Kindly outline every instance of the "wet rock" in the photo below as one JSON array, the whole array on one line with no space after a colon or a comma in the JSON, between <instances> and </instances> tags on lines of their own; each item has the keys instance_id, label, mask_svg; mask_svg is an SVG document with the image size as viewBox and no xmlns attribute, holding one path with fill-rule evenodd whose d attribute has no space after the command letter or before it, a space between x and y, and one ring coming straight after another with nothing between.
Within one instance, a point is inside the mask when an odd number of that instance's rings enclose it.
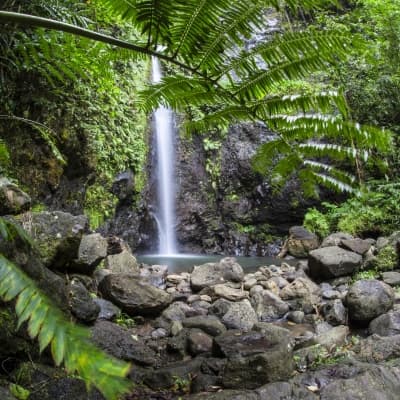
<instances>
[{"instance_id":1,"label":"wet rock","mask_svg":"<svg viewBox=\"0 0 400 400\"><path fill-rule=\"evenodd\" d=\"M139 274L139 267L136 259L129 250L123 249L120 253L116 254L108 255L105 260L105 265L104 263L105 268L115 273L122 273Z\"/></svg>"},{"instance_id":2,"label":"wet rock","mask_svg":"<svg viewBox=\"0 0 400 400\"><path fill-rule=\"evenodd\" d=\"M381 336L392 336L400 334L400 311L393 311L395 312L390 312L379 316L371 321L369 325L369 330L371 334L377 334Z\"/></svg>"},{"instance_id":3,"label":"wet rock","mask_svg":"<svg viewBox=\"0 0 400 400\"><path fill-rule=\"evenodd\" d=\"M344 248L356 253L362 255L366 254L370 249L372 245L370 241L368 240L364 240L359 238L356 238L352 239L345 239L341 241L340 245Z\"/></svg>"},{"instance_id":4,"label":"wet rock","mask_svg":"<svg viewBox=\"0 0 400 400\"><path fill-rule=\"evenodd\" d=\"M346 304L348 308L348 314L350 319L355 322L362 323L368 323L373 319L386 312L393 306L394 297L394 293L392 288L383 282L373 279L369 280L362 280L358 281L351 286L346 297Z\"/></svg>"},{"instance_id":5,"label":"wet rock","mask_svg":"<svg viewBox=\"0 0 400 400\"><path fill-rule=\"evenodd\" d=\"M228 281L239 282L243 279L244 275L242 267L236 262L234 258L224 258L218 263L209 263L199 266L195 266L191 275L191 285L193 290L200 291L201 289Z\"/></svg>"},{"instance_id":6,"label":"wet rock","mask_svg":"<svg viewBox=\"0 0 400 400\"><path fill-rule=\"evenodd\" d=\"M356 253L345 250L337 246L333 246L329 247L326 247L311 251L309 254L309 272L312 278L319 280L334 278L345 275L349 275L355 272L362 264L362 256Z\"/></svg>"},{"instance_id":7,"label":"wet rock","mask_svg":"<svg viewBox=\"0 0 400 400\"><path fill-rule=\"evenodd\" d=\"M97 298L93 299L93 301L98 305L100 310L98 315L98 319L111 320L118 316L121 312L119 308L109 301L103 299Z\"/></svg>"},{"instance_id":8,"label":"wet rock","mask_svg":"<svg viewBox=\"0 0 400 400\"><path fill-rule=\"evenodd\" d=\"M279 297L271 292L267 290L263 290L255 293L251 298L251 303L254 309L259 320L263 322L275 320L284 316L289 310L289 305L285 302Z\"/></svg>"},{"instance_id":9,"label":"wet rock","mask_svg":"<svg viewBox=\"0 0 400 400\"><path fill-rule=\"evenodd\" d=\"M291 255L298 258L303 258L307 257L310 251L318 248L319 242L318 237L314 234L310 232L302 226L294 226L289 229L289 237L284 245L287 249L287 252Z\"/></svg>"},{"instance_id":10,"label":"wet rock","mask_svg":"<svg viewBox=\"0 0 400 400\"><path fill-rule=\"evenodd\" d=\"M87 217L82 215L78 216L74 216L68 213L55 211L53 212L48 212L32 213L30 223L30 231L37 245L41 258L46 266L58 269L62 269L71 265L71 261L77 257L82 236L88 226L88 222Z\"/></svg>"},{"instance_id":11,"label":"wet rock","mask_svg":"<svg viewBox=\"0 0 400 400\"><path fill-rule=\"evenodd\" d=\"M328 330L328 331L320 334L316 336L311 340L312 344L317 344L324 347L329 351L337 347L344 345L348 336L350 332L349 327L341 325Z\"/></svg>"},{"instance_id":12,"label":"wet rock","mask_svg":"<svg viewBox=\"0 0 400 400\"><path fill-rule=\"evenodd\" d=\"M326 321L330 324L334 326L341 325L345 325L347 321L347 312L341 300L335 300L326 303L321 306L320 310Z\"/></svg>"},{"instance_id":13,"label":"wet rock","mask_svg":"<svg viewBox=\"0 0 400 400\"><path fill-rule=\"evenodd\" d=\"M16 215L28 210L29 210L31 203L31 199L29 195L23 191L16 185L12 183L5 177L0 177L0 215Z\"/></svg>"},{"instance_id":14,"label":"wet rock","mask_svg":"<svg viewBox=\"0 0 400 400\"><path fill-rule=\"evenodd\" d=\"M128 170L118 174L115 178L112 185L111 192L121 201L129 199L134 193L134 176L132 170Z\"/></svg>"},{"instance_id":15,"label":"wet rock","mask_svg":"<svg viewBox=\"0 0 400 400\"><path fill-rule=\"evenodd\" d=\"M354 349L356 353L356 358L361 361L371 363L376 363L389 360L396 359L400 357L400 335L389 336L385 337L381 337L375 334L373 334L367 338L360 341Z\"/></svg>"},{"instance_id":16,"label":"wet rock","mask_svg":"<svg viewBox=\"0 0 400 400\"><path fill-rule=\"evenodd\" d=\"M340 246L343 240L349 240L353 239L353 236L347 233L341 232L336 232L326 237L322 242L320 247Z\"/></svg>"},{"instance_id":17,"label":"wet rock","mask_svg":"<svg viewBox=\"0 0 400 400\"><path fill-rule=\"evenodd\" d=\"M213 290L216 297L220 297L224 298L228 300L237 301L244 299L248 297L248 292L245 291L241 289L236 289L224 284L218 284L213 287Z\"/></svg>"},{"instance_id":18,"label":"wet rock","mask_svg":"<svg viewBox=\"0 0 400 400\"><path fill-rule=\"evenodd\" d=\"M291 283L283 288L280 292L280 297L294 305L295 308L300 308L305 311L309 309L312 310L319 301L320 299L320 290L319 286L307 278L297 278Z\"/></svg>"},{"instance_id":19,"label":"wet rock","mask_svg":"<svg viewBox=\"0 0 400 400\"><path fill-rule=\"evenodd\" d=\"M70 306L72 314L81 321L86 322L93 322L98 317L100 310L99 305L95 303L90 294L84 285L77 278L73 278L70 283L69 287L70 301Z\"/></svg>"},{"instance_id":20,"label":"wet rock","mask_svg":"<svg viewBox=\"0 0 400 400\"><path fill-rule=\"evenodd\" d=\"M224 325L229 329L238 329L243 331L247 331L251 330L255 323L257 323L257 316L248 299L240 302L230 303L226 311L223 315L221 319Z\"/></svg>"},{"instance_id":21,"label":"wet rock","mask_svg":"<svg viewBox=\"0 0 400 400\"><path fill-rule=\"evenodd\" d=\"M188 345L189 352L194 356L207 352L210 352L212 349L213 341L212 337L201 330L197 329L191 329L187 337Z\"/></svg>"},{"instance_id":22,"label":"wet rock","mask_svg":"<svg viewBox=\"0 0 400 400\"><path fill-rule=\"evenodd\" d=\"M78 256L74 263L73 269L81 273L85 273L90 275L103 259L107 256L107 252L108 244L107 239L103 237L97 233L93 233L95 234L83 235L81 240L78 251Z\"/></svg>"},{"instance_id":23,"label":"wet rock","mask_svg":"<svg viewBox=\"0 0 400 400\"><path fill-rule=\"evenodd\" d=\"M292 348L288 338L283 337L277 342L272 341L260 332L251 331L247 333L243 333L239 331L231 330L219 336L214 339L215 349L216 354L221 354L228 358L228 360L222 373L223 386L227 388L254 389L266 383L286 379L290 376L294 369L292 355Z\"/></svg>"},{"instance_id":24,"label":"wet rock","mask_svg":"<svg viewBox=\"0 0 400 400\"><path fill-rule=\"evenodd\" d=\"M194 317L187 318L182 321L183 326L187 328L197 328L212 336L216 336L220 335L226 331L226 328L218 318L214 316L198 316Z\"/></svg>"},{"instance_id":25,"label":"wet rock","mask_svg":"<svg viewBox=\"0 0 400 400\"><path fill-rule=\"evenodd\" d=\"M128 274L110 274L103 278L99 285L99 290L104 298L114 303L124 311L130 315L136 315L153 316L158 314L170 304L172 300L170 296L164 291L142 281L137 276Z\"/></svg>"},{"instance_id":26,"label":"wet rock","mask_svg":"<svg viewBox=\"0 0 400 400\"><path fill-rule=\"evenodd\" d=\"M388 271L382 273L382 278L385 283L391 286L396 286L400 285L400 272L394 271Z\"/></svg>"},{"instance_id":27,"label":"wet rock","mask_svg":"<svg viewBox=\"0 0 400 400\"><path fill-rule=\"evenodd\" d=\"M168 271L168 266L164 265L155 265L147 266L149 265L144 265L140 270L140 274L141 276L146 278L150 284L158 288L164 289L166 286L166 279L165 281Z\"/></svg>"},{"instance_id":28,"label":"wet rock","mask_svg":"<svg viewBox=\"0 0 400 400\"><path fill-rule=\"evenodd\" d=\"M157 361L157 357L154 351L151 349L139 338L134 339L130 331L109 321L97 321L92 330L92 339L95 344L108 353L118 358L136 363L140 365L154 365Z\"/></svg>"}]
</instances>

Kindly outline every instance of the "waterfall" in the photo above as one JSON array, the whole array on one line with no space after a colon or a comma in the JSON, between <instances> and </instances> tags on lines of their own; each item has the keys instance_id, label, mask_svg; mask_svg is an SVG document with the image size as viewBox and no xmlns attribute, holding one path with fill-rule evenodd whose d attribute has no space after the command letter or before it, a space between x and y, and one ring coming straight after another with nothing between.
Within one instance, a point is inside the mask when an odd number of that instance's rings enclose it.
<instances>
[{"instance_id":1,"label":"waterfall","mask_svg":"<svg viewBox=\"0 0 400 400\"><path fill-rule=\"evenodd\" d=\"M175 192L174 161L175 157L174 150L174 132L172 111L164 107L159 107L154 114L155 125L154 125L156 140L157 166L157 185L158 203L157 222L159 234L159 253L165 255L172 255L177 253L176 246L176 239L174 227L175 221ZM152 77L153 83L159 82L162 77L162 73L159 61L156 57L152 57Z\"/></svg>"}]
</instances>

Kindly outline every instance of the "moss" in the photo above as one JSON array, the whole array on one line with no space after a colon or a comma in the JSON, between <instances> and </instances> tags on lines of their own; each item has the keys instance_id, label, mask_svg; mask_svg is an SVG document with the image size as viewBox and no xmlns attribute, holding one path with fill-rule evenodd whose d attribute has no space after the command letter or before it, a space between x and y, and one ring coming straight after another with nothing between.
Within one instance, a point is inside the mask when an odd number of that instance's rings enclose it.
<instances>
[{"instance_id":1,"label":"moss","mask_svg":"<svg viewBox=\"0 0 400 400\"><path fill-rule=\"evenodd\" d=\"M393 246L389 245L380 250L374 261L374 265L377 271L385 271L392 270L396 268L398 264L398 256L396 251Z\"/></svg>"}]
</instances>

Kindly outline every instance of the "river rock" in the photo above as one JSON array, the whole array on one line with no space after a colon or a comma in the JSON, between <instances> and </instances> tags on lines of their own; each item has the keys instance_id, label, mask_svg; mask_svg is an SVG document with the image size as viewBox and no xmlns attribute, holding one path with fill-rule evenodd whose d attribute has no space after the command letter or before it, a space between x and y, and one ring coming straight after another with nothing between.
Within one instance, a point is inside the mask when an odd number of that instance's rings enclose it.
<instances>
[{"instance_id":1,"label":"river rock","mask_svg":"<svg viewBox=\"0 0 400 400\"><path fill-rule=\"evenodd\" d=\"M356 358L361 361L369 363L376 363L400 358L400 335L389 336L383 337L374 334L364 339L360 340L360 342L355 346L354 350L356 354Z\"/></svg>"},{"instance_id":2,"label":"river rock","mask_svg":"<svg viewBox=\"0 0 400 400\"><path fill-rule=\"evenodd\" d=\"M107 256L107 252L108 244L107 239L103 237L98 233L95 233L87 235L83 235L79 247L78 252L78 256L76 260L74 260L74 265L73 267L76 271L90 275L104 258Z\"/></svg>"},{"instance_id":3,"label":"river rock","mask_svg":"<svg viewBox=\"0 0 400 400\"><path fill-rule=\"evenodd\" d=\"M292 349L291 343L287 337L281 337L280 340L275 342L265 336L260 332L252 331L245 333L234 330L230 330L219 336L214 339L215 349L215 353L224 355L228 360L222 373L223 386L227 388L254 389L266 383L286 379L291 375L294 369Z\"/></svg>"},{"instance_id":4,"label":"river rock","mask_svg":"<svg viewBox=\"0 0 400 400\"><path fill-rule=\"evenodd\" d=\"M285 302L279 297L271 292L267 290L263 290L255 293L251 298L251 303L254 309L259 320L264 322L269 321L275 320L284 316L289 310L289 305Z\"/></svg>"},{"instance_id":5,"label":"river rock","mask_svg":"<svg viewBox=\"0 0 400 400\"><path fill-rule=\"evenodd\" d=\"M370 249L372 245L371 241L358 238L353 238L355 239L346 239L342 240L340 245L344 248L356 253L362 255L366 254Z\"/></svg>"},{"instance_id":6,"label":"river rock","mask_svg":"<svg viewBox=\"0 0 400 400\"><path fill-rule=\"evenodd\" d=\"M224 390L219 392L211 393L213 392L207 393L201 393L190 396L190 400L260 400L259 395L253 391L247 390ZM270 398L279 399L272 397Z\"/></svg>"},{"instance_id":7,"label":"river rock","mask_svg":"<svg viewBox=\"0 0 400 400\"><path fill-rule=\"evenodd\" d=\"M345 325L347 321L347 312L341 300L335 299L337 300L330 301L323 304L320 308L320 310L325 319L329 324L334 326L341 325Z\"/></svg>"},{"instance_id":8,"label":"river rock","mask_svg":"<svg viewBox=\"0 0 400 400\"><path fill-rule=\"evenodd\" d=\"M256 313L252 307L248 299L242 301L229 304L228 308L224 314L221 319L224 325L229 329L238 329L244 331L248 331L252 329L254 325L258 321Z\"/></svg>"},{"instance_id":9,"label":"river rock","mask_svg":"<svg viewBox=\"0 0 400 400\"><path fill-rule=\"evenodd\" d=\"M234 258L223 258L219 263L209 263L194 267L191 276L191 285L193 290L200 291L201 289L228 281L239 282L243 280L244 274L242 267L238 264Z\"/></svg>"},{"instance_id":10,"label":"river rock","mask_svg":"<svg viewBox=\"0 0 400 400\"><path fill-rule=\"evenodd\" d=\"M307 278L300 277L296 279L288 285L283 288L280 292L280 297L284 300L296 303L296 308L301 308L305 310L311 309L319 302L320 296L320 290L319 286Z\"/></svg>"},{"instance_id":11,"label":"river rock","mask_svg":"<svg viewBox=\"0 0 400 400\"><path fill-rule=\"evenodd\" d=\"M224 284L218 284L213 287L214 294L216 297L220 297L233 301L238 301L244 299L248 297L248 292L245 291L241 289L236 289Z\"/></svg>"},{"instance_id":12,"label":"river rock","mask_svg":"<svg viewBox=\"0 0 400 400\"><path fill-rule=\"evenodd\" d=\"M386 312L393 306L394 298L394 293L392 288L388 285L380 281L373 279L369 280L360 280L356 282L350 287L345 300L348 308L349 317L352 321L362 323L368 323L373 319Z\"/></svg>"},{"instance_id":13,"label":"river rock","mask_svg":"<svg viewBox=\"0 0 400 400\"><path fill-rule=\"evenodd\" d=\"M218 318L214 316L197 316L193 317L187 318L182 321L183 326L187 328L197 328L212 336L216 336L220 335L226 331L226 328Z\"/></svg>"},{"instance_id":14,"label":"river rock","mask_svg":"<svg viewBox=\"0 0 400 400\"><path fill-rule=\"evenodd\" d=\"M371 321L369 325L369 330L371 334L377 334L381 336L392 336L400 334L400 311L393 311L395 312L390 312L379 316Z\"/></svg>"},{"instance_id":15,"label":"river rock","mask_svg":"<svg viewBox=\"0 0 400 400\"><path fill-rule=\"evenodd\" d=\"M139 267L136 259L128 249L123 249L120 253L116 254L108 255L105 260L105 265L104 263L105 268L115 273L120 273L139 274Z\"/></svg>"},{"instance_id":16,"label":"river rock","mask_svg":"<svg viewBox=\"0 0 400 400\"><path fill-rule=\"evenodd\" d=\"M309 254L309 272L312 278L319 280L335 278L340 276L349 275L355 272L362 264L362 256L353 252L345 250L337 246L333 246L329 247L326 247L311 251Z\"/></svg>"},{"instance_id":17,"label":"river rock","mask_svg":"<svg viewBox=\"0 0 400 400\"><path fill-rule=\"evenodd\" d=\"M5 177L0 177L0 215L14 215L19 214L25 211L29 210L31 203L31 199L29 195L23 191L16 185L12 183Z\"/></svg>"},{"instance_id":18,"label":"river rock","mask_svg":"<svg viewBox=\"0 0 400 400\"><path fill-rule=\"evenodd\" d=\"M140 275L146 279L150 284L158 288L163 289L166 287L166 278L168 270L168 265L143 265L140 271ZM181 285L184 281L180 282Z\"/></svg>"},{"instance_id":19,"label":"river rock","mask_svg":"<svg viewBox=\"0 0 400 400\"><path fill-rule=\"evenodd\" d=\"M31 213L30 231L37 245L41 258L46 266L51 268L62 269L71 265L72 260L76 259L82 236L88 226L88 221L86 216L82 215L78 216L74 216L68 213L57 211L52 212Z\"/></svg>"},{"instance_id":20,"label":"river rock","mask_svg":"<svg viewBox=\"0 0 400 400\"><path fill-rule=\"evenodd\" d=\"M136 315L153 316L158 314L170 304L173 299L166 292L144 282L136 275L126 274L110 274L103 278L99 285L99 290L104 298L114 303L124 311L130 315Z\"/></svg>"},{"instance_id":21,"label":"river rock","mask_svg":"<svg viewBox=\"0 0 400 400\"><path fill-rule=\"evenodd\" d=\"M382 278L384 282L391 286L396 286L400 285L400 272L396 271L388 271L382 273Z\"/></svg>"},{"instance_id":22,"label":"river rock","mask_svg":"<svg viewBox=\"0 0 400 400\"><path fill-rule=\"evenodd\" d=\"M157 361L157 357L154 351L144 343L141 339L137 337L134 339L131 332L129 330L109 321L97 321L92 330L92 339L95 344L108 353L118 358L136 363L140 365L154 365Z\"/></svg>"},{"instance_id":23,"label":"river rock","mask_svg":"<svg viewBox=\"0 0 400 400\"><path fill-rule=\"evenodd\" d=\"M309 252L314 249L318 248L319 242L318 237L314 234L310 232L302 226L294 226L289 229L289 237L286 243L288 253L293 256L299 258L303 258L307 257Z\"/></svg>"},{"instance_id":24,"label":"river rock","mask_svg":"<svg viewBox=\"0 0 400 400\"><path fill-rule=\"evenodd\" d=\"M340 246L343 240L349 240L353 239L353 236L347 233L341 232L338 232L331 234L325 238L322 242L320 247Z\"/></svg>"},{"instance_id":25,"label":"river rock","mask_svg":"<svg viewBox=\"0 0 400 400\"><path fill-rule=\"evenodd\" d=\"M212 350L213 340L211 336L199 329L191 329L188 335L187 339L189 352L194 356L207 352L209 352Z\"/></svg>"},{"instance_id":26,"label":"river rock","mask_svg":"<svg viewBox=\"0 0 400 400\"><path fill-rule=\"evenodd\" d=\"M70 304L71 312L80 320L84 322L90 322L94 321L98 317L100 310L99 305L95 303L90 294L86 288L79 279L73 278L70 283L69 288L70 300Z\"/></svg>"},{"instance_id":27,"label":"river rock","mask_svg":"<svg viewBox=\"0 0 400 400\"><path fill-rule=\"evenodd\" d=\"M98 319L111 320L115 319L121 312L119 308L109 301L108 301L104 299L96 298L92 300L98 305L100 310L98 315Z\"/></svg>"}]
</instances>

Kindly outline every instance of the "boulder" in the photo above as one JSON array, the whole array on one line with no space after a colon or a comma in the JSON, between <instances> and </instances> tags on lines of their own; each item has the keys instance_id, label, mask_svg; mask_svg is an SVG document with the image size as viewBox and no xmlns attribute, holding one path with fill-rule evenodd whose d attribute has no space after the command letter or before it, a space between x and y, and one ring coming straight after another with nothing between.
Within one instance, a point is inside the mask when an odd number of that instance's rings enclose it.
<instances>
[{"instance_id":1,"label":"boulder","mask_svg":"<svg viewBox=\"0 0 400 400\"><path fill-rule=\"evenodd\" d=\"M46 266L55 269L64 269L71 265L73 261L77 258L82 236L88 226L88 221L86 216L82 215L78 216L74 216L68 213L56 211L52 212L31 213L30 231L37 245L41 258Z\"/></svg>"},{"instance_id":2,"label":"boulder","mask_svg":"<svg viewBox=\"0 0 400 400\"><path fill-rule=\"evenodd\" d=\"M382 280L386 283L391 286L396 286L400 285L400 272L396 271L388 271L382 273Z\"/></svg>"},{"instance_id":3,"label":"boulder","mask_svg":"<svg viewBox=\"0 0 400 400\"><path fill-rule=\"evenodd\" d=\"M73 278L69 284L70 304L71 311L74 316L78 319L83 322L90 322L94 321L98 317L100 310L99 305L95 303L90 294L86 288L79 279Z\"/></svg>"},{"instance_id":4,"label":"boulder","mask_svg":"<svg viewBox=\"0 0 400 400\"><path fill-rule=\"evenodd\" d=\"M97 321L91 330L92 334L92 340L95 344L108 353L117 358L133 362L137 364L147 366L154 365L158 359L154 351L144 343L141 339L137 337L134 339L131 332L129 330L109 321Z\"/></svg>"},{"instance_id":5,"label":"boulder","mask_svg":"<svg viewBox=\"0 0 400 400\"><path fill-rule=\"evenodd\" d=\"M380 336L392 336L400 334L400 311L393 311L395 312L390 312L379 316L371 321L369 325L369 330L371 334L376 334Z\"/></svg>"},{"instance_id":6,"label":"boulder","mask_svg":"<svg viewBox=\"0 0 400 400\"><path fill-rule=\"evenodd\" d=\"M336 232L326 237L322 242L320 247L340 246L343 240L349 240L353 239L353 236L347 233L341 232Z\"/></svg>"},{"instance_id":7,"label":"boulder","mask_svg":"<svg viewBox=\"0 0 400 400\"><path fill-rule=\"evenodd\" d=\"M31 200L30 196L23 191L16 185L12 183L5 177L0 177L0 215L16 215L28 210L29 210L31 204Z\"/></svg>"},{"instance_id":8,"label":"boulder","mask_svg":"<svg viewBox=\"0 0 400 400\"><path fill-rule=\"evenodd\" d=\"M400 358L400 335L381 337L375 334L361 340L354 349L355 353L355 357L359 360L363 362L372 363L376 363Z\"/></svg>"},{"instance_id":9,"label":"boulder","mask_svg":"<svg viewBox=\"0 0 400 400\"><path fill-rule=\"evenodd\" d=\"M371 241L358 238L353 238L355 239L345 239L341 241L340 246L351 251L356 253L362 255L366 254L370 249L372 245Z\"/></svg>"},{"instance_id":10,"label":"boulder","mask_svg":"<svg viewBox=\"0 0 400 400\"><path fill-rule=\"evenodd\" d=\"M354 283L350 288L347 294L345 301L348 308L348 314L351 321L365 324L382 314L386 313L393 305L394 299L394 293L392 288L388 285L380 281L373 279L369 280L360 280Z\"/></svg>"},{"instance_id":11,"label":"boulder","mask_svg":"<svg viewBox=\"0 0 400 400\"><path fill-rule=\"evenodd\" d=\"M296 279L288 285L281 289L280 293L280 297L284 300L294 303L296 308L301 308L306 310L313 309L318 302L320 298L320 290L319 286L309 279L304 277L301 277Z\"/></svg>"},{"instance_id":12,"label":"boulder","mask_svg":"<svg viewBox=\"0 0 400 400\"><path fill-rule=\"evenodd\" d=\"M292 347L288 337L282 337L277 341L273 341L260 332L252 331L245 333L234 330L230 330L219 336L214 339L215 346L214 350L216 354L222 355L228 359L226 364L222 372L222 378L223 386L227 388L238 389L254 389L266 383L281 380L289 378L294 369Z\"/></svg>"},{"instance_id":13,"label":"boulder","mask_svg":"<svg viewBox=\"0 0 400 400\"><path fill-rule=\"evenodd\" d=\"M154 316L158 314L170 304L172 300L171 296L162 290L157 288L142 281L138 276L129 274L110 274L103 278L99 285L99 290L104 298L115 304L130 315L135 315Z\"/></svg>"},{"instance_id":14,"label":"boulder","mask_svg":"<svg viewBox=\"0 0 400 400\"><path fill-rule=\"evenodd\" d=\"M128 170L118 174L115 178L112 185L111 192L121 201L127 200L133 195L134 191L134 176L132 170Z\"/></svg>"},{"instance_id":15,"label":"boulder","mask_svg":"<svg viewBox=\"0 0 400 400\"><path fill-rule=\"evenodd\" d=\"M252 329L254 325L258 321L256 313L252 307L248 299L238 302L230 303L226 311L223 315L221 319L223 324L229 329L238 329L244 331L248 331Z\"/></svg>"},{"instance_id":16,"label":"boulder","mask_svg":"<svg viewBox=\"0 0 400 400\"><path fill-rule=\"evenodd\" d=\"M209 352L212 350L213 340L211 336L199 329L191 329L187 337L188 345L189 352L194 356L207 352Z\"/></svg>"},{"instance_id":17,"label":"boulder","mask_svg":"<svg viewBox=\"0 0 400 400\"><path fill-rule=\"evenodd\" d=\"M244 274L242 267L232 258L228 257L223 259L218 263L209 263L194 267L191 276L191 285L194 291L199 291L204 288L228 281L239 282L243 280Z\"/></svg>"},{"instance_id":18,"label":"boulder","mask_svg":"<svg viewBox=\"0 0 400 400\"><path fill-rule=\"evenodd\" d=\"M333 246L329 247L326 247L311 251L309 254L309 272L312 278L319 280L335 278L341 276L350 275L356 271L362 264L362 256L358 254L341 248L337 246Z\"/></svg>"},{"instance_id":19,"label":"boulder","mask_svg":"<svg viewBox=\"0 0 400 400\"><path fill-rule=\"evenodd\" d=\"M248 292L245 291L241 289L236 289L224 284L218 284L213 287L214 296L224 298L233 301L238 301L244 299L248 297Z\"/></svg>"},{"instance_id":20,"label":"boulder","mask_svg":"<svg viewBox=\"0 0 400 400\"><path fill-rule=\"evenodd\" d=\"M284 246L288 247L287 248L287 252L294 257L301 258L306 258L311 250L318 249L319 241L317 236L301 226L294 226L289 229L289 237L286 242Z\"/></svg>"},{"instance_id":21,"label":"boulder","mask_svg":"<svg viewBox=\"0 0 400 400\"><path fill-rule=\"evenodd\" d=\"M77 259L74 262L73 269L81 273L85 273L91 275L95 269L103 259L107 256L107 252L108 244L107 239L103 237L98 233L92 233L94 234L83 235L79 246Z\"/></svg>"},{"instance_id":22,"label":"boulder","mask_svg":"<svg viewBox=\"0 0 400 400\"><path fill-rule=\"evenodd\" d=\"M262 290L253 294L250 300L253 307L259 320L265 322L275 320L284 316L289 310L289 305L285 302L278 296L267 290Z\"/></svg>"},{"instance_id":23,"label":"boulder","mask_svg":"<svg viewBox=\"0 0 400 400\"><path fill-rule=\"evenodd\" d=\"M168 265L143 265L140 271L140 275L145 278L152 285L163 290L166 286L166 279L168 271Z\"/></svg>"},{"instance_id":24,"label":"boulder","mask_svg":"<svg viewBox=\"0 0 400 400\"><path fill-rule=\"evenodd\" d=\"M116 254L108 255L105 260L104 264L105 268L115 273L139 274L139 266L136 259L128 249L123 249L120 253Z\"/></svg>"},{"instance_id":25,"label":"boulder","mask_svg":"<svg viewBox=\"0 0 400 400\"><path fill-rule=\"evenodd\" d=\"M347 312L341 300L335 299L337 300L330 301L323 304L320 308L320 310L324 318L329 324L334 326L341 325L345 325L347 321Z\"/></svg>"},{"instance_id":26,"label":"boulder","mask_svg":"<svg viewBox=\"0 0 400 400\"><path fill-rule=\"evenodd\" d=\"M216 336L220 335L226 331L226 328L218 318L214 316L197 316L193 317L187 318L182 321L183 326L187 328L197 328L212 336Z\"/></svg>"},{"instance_id":27,"label":"boulder","mask_svg":"<svg viewBox=\"0 0 400 400\"><path fill-rule=\"evenodd\" d=\"M100 310L98 315L98 319L108 320L112 320L116 318L121 312L119 308L109 301L108 301L104 299L96 298L92 300L98 305Z\"/></svg>"}]
</instances>

